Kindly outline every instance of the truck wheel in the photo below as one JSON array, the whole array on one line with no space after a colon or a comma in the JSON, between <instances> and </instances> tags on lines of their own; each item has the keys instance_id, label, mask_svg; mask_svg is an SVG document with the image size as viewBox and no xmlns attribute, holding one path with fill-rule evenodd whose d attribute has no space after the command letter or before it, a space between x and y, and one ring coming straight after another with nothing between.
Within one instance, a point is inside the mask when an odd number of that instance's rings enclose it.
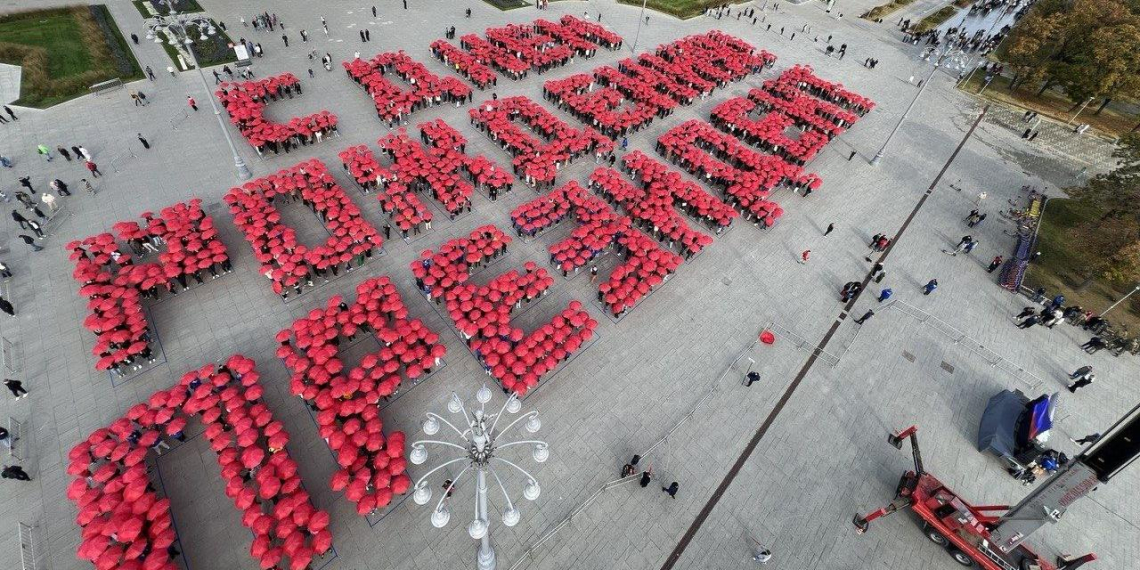
<instances>
[{"instance_id":1,"label":"truck wheel","mask_svg":"<svg viewBox=\"0 0 1140 570\"><path fill-rule=\"evenodd\" d=\"M965 553L955 548L950 549L950 553L956 562L965 567L971 567L975 564L974 560Z\"/></svg>"},{"instance_id":2,"label":"truck wheel","mask_svg":"<svg viewBox=\"0 0 1140 570\"><path fill-rule=\"evenodd\" d=\"M941 546L946 546L948 543L948 539L944 536L936 529L932 528L927 528L926 533L927 537L933 542Z\"/></svg>"}]
</instances>

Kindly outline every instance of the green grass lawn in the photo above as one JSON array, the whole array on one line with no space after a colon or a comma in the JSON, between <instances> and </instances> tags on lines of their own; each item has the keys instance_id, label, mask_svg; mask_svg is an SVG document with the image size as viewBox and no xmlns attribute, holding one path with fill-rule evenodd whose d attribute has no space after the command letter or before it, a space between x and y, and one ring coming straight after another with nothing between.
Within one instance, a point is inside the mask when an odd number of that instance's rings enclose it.
<instances>
[{"instance_id":1,"label":"green grass lawn","mask_svg":"<svg viewBox=\"0 0 1140 570\"><path fill-rule=\"evenodd\" d=\"M1038 250L1042 252L1041 257L1028 268L1024 283L1029 288L1045 287L1050 297L1059 292L1065 295L1067 304L1077 304L1088 310L1099 312L1131 290L1131 286L1120 286L1097 279L1081 291L1080 287L1086 278L1075 269L1081 266L1082 252L1070 233L1073 228L1087 221L1097 219L1104 213L1096 207L1076 200L1059 198L1050 200L1047 204L1038 235L1039 239ZM1140 299L1134 296L1110 312L1111 322L1125 324L1132 331L1140 329Z\"/></svg>"},{"instance_id":2,"label":"green grass lawn","mask_svg":"<svg viewBox=\"0 0 1140 570\"><path fill-rule=\"evenodd\" d=\"M43 17L19 19L9 22L0 23L0 42L4 42L27 46L42 48L49 51L50 57L47 62L48 75L53 79L64 78L82 73L91 68L91 57L81 37L79 24L70 12L47 14Z\"/></svg>"},{"instance_id":3,"label":"green grass lawn","mask_svg":"<svg viewBox=\"0 0 1140 570\"><path fill-rule=\"evenodd\" d=\"M21 96L16 104L43 108L85 94L91 85L114 78L126 80L142 77L141 70L105 6L96 5L17 12L0 17L0 61L22 67Z\"/></svg>"},{"instance_id":4,"label":"green grass lawn","mask_svg":"<svg viewBox=\"0 0 1140 570\"><path fill-rule=\"evenodd\" d=\"M672 15L681 19L687 19L701 15L707 8L719 6L725 3L725 0L647 0L646 8ZM643 0L617 0L623 4L641 6ZM738 4L747 0L729 0L727 4Z\"/></svg>"}]
</instances>

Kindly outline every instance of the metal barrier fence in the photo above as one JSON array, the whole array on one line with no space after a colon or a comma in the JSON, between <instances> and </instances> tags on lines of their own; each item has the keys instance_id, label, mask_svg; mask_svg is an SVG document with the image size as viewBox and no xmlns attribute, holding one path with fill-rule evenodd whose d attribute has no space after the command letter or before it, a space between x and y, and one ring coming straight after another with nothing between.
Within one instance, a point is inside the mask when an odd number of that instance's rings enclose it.
<instances>
[{"instance_id":1,"label":"metal barrier fence","mask_svg":"<svg viewBox=\"0 0 1140 570\"><path fill-rule=\"evenodd\" d=\"M14 374L19 371L18 359L18 355L14 345L5 337L0 337L0 363L5 371Z\"/></svg>"},{"instance_id":2,"label":"metal barrier fence","mask_svg":"<svg viewBox=\"0 0 1140 570\"><path fill-rule=\"evenodd\" d=\"M936 317L902 301L896 300L888 304L886 308L892 308L926 325L950 339L954 344L963 345L979 356L991 366L1009 374L1032 389L1037 390L1044 386L1044 382L1038 377L1021 366L1005 358L958 329Z\"/></svg>"},{"instance_id":3,"label":"metal barrier fence","mask_svg":"<svg viewBox=\"0 0 1140 570\"><path fill-rule=\"evenodd\" d=\"M535 550L550 540L563 528L571 523L575 517L579 515L603 494L613 488L636 481L641 477L640 472L627 477L605 483L581 504L542 536L523 553L508 570L517 570L525 562L533 558Z\"/></svg>"},{"instance_id":4,"label":"metal barrier fence","mask_svg":"<svg viewBox=\"0 0 1140 570\"><path fill-rule=\"evenodd\" d=\"M791 342L795 348L802 350L816 356L819 360L832 367L836 366L839 362L842 355L836 355L825 350L817 343L813 343L791 330L772 321L765 328L774 332L779 332L778 336L782 336L787 340ZM846 347L843 352L846 353Z\"/></svg>"},{"instance_id":5,"label":"metal barrier fence","mask_svg":"<svg viewBox=\"0 0 1140 570\"><path fill-rule=\"evenodd\" d=\"M38 570L33 535L34 526L23 522L18 522L18 530L20 546L20 554L22 570Z\"/></svg>"},{"instance_id":6,"label":"metal barrier fence","mask_svg":"<svg viewBox=\"0 0 1140 570\"><path fill-rule=\"evenodd\" d=\"M24 423L10 416L8 424L8 428L9 434L7 444L9 448L9 456L14 459L21 461L27 457L22 452L24 432Z\"/></svg>"}]
</instances>

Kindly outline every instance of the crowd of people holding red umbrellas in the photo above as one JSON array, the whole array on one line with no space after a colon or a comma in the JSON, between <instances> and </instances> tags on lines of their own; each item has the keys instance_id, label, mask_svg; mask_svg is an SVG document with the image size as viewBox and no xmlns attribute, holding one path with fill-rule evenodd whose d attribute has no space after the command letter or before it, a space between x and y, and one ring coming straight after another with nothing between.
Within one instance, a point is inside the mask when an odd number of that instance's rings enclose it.
<instances>
[{"instance_id":1,"label":"crowd of people holding red umbrellas","mask_svg":"<svg viewBox=\"0 0 1140 570\"><path fill-rule=\"evenodd\" d=\"M476 188L485 190L492 201L511 190L514 179L512 175L482 155L472 157L464 154L467 140L441 119L420 124L421 142L417 143L408 137L404 128L379 140L380 147L388 156L389 166L383 168L366 144L352 147L339 154L345 169L366 194L377 191L381 207L404 239L431 229L433 213L417 196L424 192L441 204L451 219L471 210L471 197Z\"/></svg>"},{"instance_id":2,"label":"crowd of people holding red umbrellas","mask_svg":"<svg viewBox=\"0 0 1140 570\"><path fill-rule=\"evenodd\" d=\"M543 376L555 370L593 338L597 323L575 300L551 320L528 335L510 324L511 311L543 297L553 284L553 278L533 262L524 263L524 272L510 270L491 279L487 285L478 286L468 281L472 273L505 254L512 239L492 224L478 228L466 237L448 241L436 251L426 250L410 265L417 285L428 299L443 305L462 338L485 369L505 390L524 396L537 385Z\"/></svg>"},{"instance_id":3,"label":"crowd of people holding red umbrellas","mask_svg":"<svg viewBox=\"0 0 1140 570\"><path fill-rule=\"evenodd\" d=\"M332 476L331 488L355 503L359 514L366 515L388 507L394 495L404 494L410 486L404 455L405 441L403 432L391 432L385 436L378 405L394 395L404 381L415 382L429 375L441 364L446 351L438 336L417 319L409 319L407 309L389 277L377 277L362 282L356 286L356 299L350 304L338 295L329 299L325 307L314 309L277 335L277 355L291 372L290 391L304 400L315 412L319 432L336 458L339 468ZM380 349L366 354L355 368L347 369L338 352L358 338L371 336L381 344Z\"/></svg>"},{"instance_id":4,"label":"crowd of people holding red umbrellas","mask_svg":"<svg viewBox=\"0 0 1140 570\"><path fill-rule=\"evenodd\" d=\"M522 95L489 101L469 111L472 123L505 150L513 155L512 165L515 174L529 186L541 191L553 188L557 171L573 160L594 153L598 160L611 154L614 148L614 142L591 128L575 129L539 105ZM538 140L514 122L519 120L532 130L541 134L546 140Z\"/></svg>"},{"instance_id":5,"label":"crowd of people holding red umbrellas","mask_svg":"<svg viewBox=\"0 0 1140 570\"><path fill-rule=\"evenodd\" d=\"M294 117L286 124L273 122L265 116L265 110L270 102L285 98L291 98L302 93L300 82L291 72L255 81L225 82L221 84L215 94L227 112L231 121L261 156L266 150L278 154L282 152L288 153L294 148L318 143L330 136L339 136L337 116L326 110L304 117Z\"/></svg>"},{"instance_id":6,"label":"crowd of people holding red umbrellas","mask_svg":"<svg viewBox=\"0 0 1140 570\"><path fill-rule=\"evenodd\" d=\"M588 192L575 181L570 181L552 192L516 208L512 213L512 221L517 232L540 232L572 216L579 224L566 239L553 244L548 248L550 264L566 276L596 262L603 255L614 252L625 258L598 287L598 299L608 314L618 319L673 274L683 261L681 256L663 248L652 239L635 229L630 217L617 215L604 200Z\"/></svg>"},{"instance_id":7,"label":"crowd of people holding red umbrellas","mask_svg":"<svg viewBox=\"0 0 1140 570\"><path fill-rule=\"evenodd\" d=\"M174 570L180 567L174 560L178 553L169 498L160 498L149 480L146 456L170 448L169 440L184 441L188 416L198 416L205 428L204 435L216 455L225 484L225 492L242 514L241 521L254 535L250 552L263 568L303 570L333 546L328 513L315 508L298 475L298 465L285 449L290 436L263 400L264 393L253 360L236 354L221 364L210 364L183 375L174 387L156 392L149 399L130 408L123 417L94 432L70 450L67 472L73 479L67 490L67 497L78 505L82 540L77 552L80 558L92 562L98 570Z\"/></svg>"},{"instance_id":8,"label":"crowd of people holding red umbrellas","mask_svg":"<svg viewBox=\"0 0 1140 570\"><path fill-rule=\"evenodd\" d=\"M291 291L300 294L318 278L327 281L342 271L353 271L353 264L360 266L383 244L379 234L363 217L361 212L318 159L313 159L231 189L224 197L237 225L253 248L262 273L271 281L274 292L287 300ZM284 223L275 204L298 201L308 207L323 223L330 235L323 244L310 248L298 240L294 229Z\"/></svg>"},{"instance_id":9,"label":"crowd of people holding red umbrellas","mask_svg":"<svg viewBox=\"0 0 1140 570\"><path fill-rule=\"evenodd\" d=\"M728 40L726 35L710 34L690 36L658 47L654 56L643 55L636 61L628 59L622 61L617 69L607 66L595 69L592 74L578 74L559 80L552 80L544 83L544 98L611 138L623 137L644 127L656 118L665 118L678 106L691 104L697 96L707 95L716 86L724 87L728 81L735 81L772 65L776 58L766 51L755 52L751 46Z\"/></svg>"},{"instance_id":10,"label":"crowd of people holding red umbrellas","mask_svg":"<svg viewBox=\"0 0 1140 570\"><path fill-rule=\"evenodd\" d=\"M704 121L690 120L672 129L657 139L657 151L669 161L702 179L709 185L723 189L726 201L743 213L744 219L763 228L771 227L783 214L783 208L769 199L770 193L780 185L790 186L797 190L806 188L805 192L809 193L820 186L821 180L813 174L804 174L802 167L791 165L779 157L756 152L738 141L735 137L721 132Z\"/></svg>"},{"instance_id":11,"label":"crowd of people holding red umbrellas","mask_svg":"<svg viewBox=\"0 0 1140 570\"><path fill-rule=\"evenodd\" d=\"M163 208L157 216L151 212L143 212L143 225L133 221L119 222L113 226L114 233L109 232L70 242L66 246L75 265L73 276L80 284L80 294L89 299L88 306L90 312L83 325L98 336L92 351L97 359L96 368L121 375L133 369L139 369L158 358L152 347L148 321L142 305L143 299L157 299L167 293L174 295L190 286L189 278L201 285L206 277L216 278L232 269L224 244L219 239L212 219L203 213L200 199ZM157 262L135 261L153 253L157 253Z\"/></svg>"},{"instance_id":12,"label":"crowd of people holding red umbrellas","mask_svg":"<svg viewBox=\"0 0 1140 570\"><path fill-rule=\"evenodd\" d=\"M873 108L874 104L866 98L819 79L805 66L795 66L774 79L765 82L762 89L752 89L747 96L728 100L713 109L711 123L763 151L779 155L792 164L803 165L814 157L827 144ZM793 125L801 131L799 137L793 140L784 133ZM748 116L757 111L761 112L760 119L752 119Z\"/></svg>"},{"instance_id":13,"label":"crowd of people holding red umbrellas","mask_svg":"<svg viewBox=\"0 0 1140 570\"><path fill-rule=\"evenodd\" d=\"M454 77L441 78L403 52L381 52L368 61L358 58L342 63L349 77L363 88L374 101L378 118L391 128L401 123L409 115L419 110L454 101L457 107L467 102L472 96L472 89ZM408 90L397 86L387 78L386 74L394 74L412 87Z\"/></svg>"}]
</instances>

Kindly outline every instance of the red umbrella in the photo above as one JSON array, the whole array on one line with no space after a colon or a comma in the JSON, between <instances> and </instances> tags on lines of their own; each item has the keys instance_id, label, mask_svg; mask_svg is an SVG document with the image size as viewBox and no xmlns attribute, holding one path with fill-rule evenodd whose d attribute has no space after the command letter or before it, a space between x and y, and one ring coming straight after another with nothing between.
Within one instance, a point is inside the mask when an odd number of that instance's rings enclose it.
<instances>
[{"instance_id":1,"label":"red umbrella","mask_svg":"<svg viewBox=\"0 0 1140 570\"><path fill-rule=\"evenodd\" d=\"M242 464L247 468L251 469L261 464L261 462L264 458L265 454L264 450L258 447L251 447L244 450L241 456Z\"/></svg>"}]
</instances>

